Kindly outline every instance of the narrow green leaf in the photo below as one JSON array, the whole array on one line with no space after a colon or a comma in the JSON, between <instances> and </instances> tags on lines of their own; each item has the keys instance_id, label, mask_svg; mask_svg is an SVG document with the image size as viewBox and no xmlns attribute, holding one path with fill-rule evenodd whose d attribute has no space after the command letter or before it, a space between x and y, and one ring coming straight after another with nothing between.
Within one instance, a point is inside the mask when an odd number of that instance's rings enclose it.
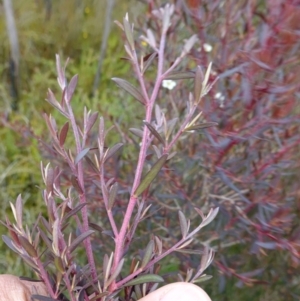
<instances>
[{"instance_id":1,"label":"narrow green leaf","mask_svg":"<svg viewBox=\"0 0 300 301\"><path fill-rule=\"evenodd\" d=\"M193 283L198 283L206 281L212 278L214 276L210 275L207 275L205 274L201 276L202 277L196 278L196 279L191 282Z\"/></svg>"},{"instance_id":2,"label":"narrow green leaf","mask_svg":"<svg viewBox=\"0 0 300 301\"><path fill-rule=\"evenodd\" d=\"M81 234L73 241L69 247L69 249L71 253L75 250L78 245L88 237L96 231L93 230L89 230Z\"/></svg>"},{"instance_id":3,"label":"narrow green leaf","mask_svg":"<svg viewBox=\"0 0 300 301\"><path fill-rule=\"evenodd\" d=\"M198 38L196 34L195 34L189 38L186 42L184 46L184 50L183 50L185 54L189 53L193 47L196 42L197 42Z\"/></svg>"},{"instance_id":4,"label":"narrow green leaf","mask_svg":"<svg viewBox=\"0 0 300 301\"><path fill-rule=\"evenodd\" d=\"M143 121L143 122L154 136L164 145L165 145L165 141L164 140L160 135L154 128L151 124L145 121Z\"/></svg>"},{"instance_id":5,"label":"narrow green leaf","mask_svg":"<svg viewBox=\"0 0 300 301\"><path fill-rule=\"evenodd\" d=\"M108 209L111 210L114 204L118 190L118 184L117 182L113 184L110 189L109 194L108 205Z\"/></svg>"},{"instance_id":6,"label":"narrow green leaf","mask_svg":"<svg viewBox=\"0 0 300 301\"><path fill-rule=\"evenodd\" d=\"M154 274L145 274L147 275L142 275L126 283L124 286L131 286L146 283L160 283L164 282L164 280L161 276Z\"/></svg>"},{"instance_id":7,"label":"narrow green leaf","mask_svg":"<svg viewBox=\"0 0 300 301\"><path fill-rule=\"evenodd\" d=\"M174 80L186 79L190 79L195 77L195 73L191 71L173 71L169 73L168 73L165 79Z\"/></svg>"},{"instance_id":8,"label":"narrow green leaf","mask_svg":"<svg viewBox=\"0 0 300 301\"><path fill-rule=\"evenodd\" d=\"M53 224L52 235L53 240L52 244L52 248L55 254L58 256L60 255L59 252L59 234L60 230L59 228L60 220L58 219L56 219Z\"/></svg>"},{"instance_id":9,"label":"narrow green leaf","mask_svg":"<svg viewBox=\"0 0 300 301\"><path fill-rule=\"evenodd\" d=\"M190 126L189 126L184 129L184 131L191 131L203 129L210 127L216 126L219 124L215 122L207 122L205 123L198 124Z\"/></svg>"},{"instance_id":10,"label":"narrow green leaf","mask_svg":"<svg viewBox=\"0 0 300 301\"><path fill-rule=\"evenodd\" d=\"M178 212L179 218L181 231L183 238L185 238L188 232L188 224L186 219L182 211L180 211Z\"/></svg>"},{"instance_id":11,"label":"narrow green leaf","mask_svg":"<svg viewBox=\"0 0 300 301\"><path fill-rule=\"evenodd\" d=\"M28 239L22 236L18 236L19 240L20 243L25 250L28 254L30 256L34 258L37 258L38 256L37 252L33 246L28 240Z\"/></svg>"},{"instance_id":12,"label":"narrow green leaf","mask_svg":"<svg viewBox=\"0 0 300 301\"><path fill-rule=\"evenodd\" d=\"M141 92L135 87L132 84L125 80L120 78L112 78L113 81L120 87L126 91L130 94L141 103L144 104L145 104L145 101L143 96Z\"/></svg>"},{"instance_id":13,"label":"narrow green leaf","mask_svg":"<svg viewBox=\"0 0 300 301\"><path fill-rule=\"evenodd\" d=\"M76 156L75 160L74 164L75 163L76 166L80 160L81 161L88 152L89 152L90 148L86 148L84 149Z\"/></svg>"},{"instance_id":14,"label":"narrow green leaf","mask_svg":"<svg viewBox=\"0 0 300 301\"><path fill-rule=\"evenodd\" d=\"M187 254L191 254L196 255L203 254L203 251L201 250L185 249L176 249L175 252L177 252Z\"/></svg>"},{"instance_id":15,"label":"narrow green leaf","mask_svg":"<svg viewBox=\"0 0 300 301\"><path fill-rule=\"evenodd\" d=\"M207 225L211 222L212 222L214 218L215 218L218 213L219 209L219 207L218 207L214 209L211 209L206 218L204 218L206 219L202 221L201 226L202 227L206 226Z\"/></svg>"},{"instance_id":16,"label":"narrow green leaf","mask_svg":"<svg viewBox=\"0 0 300 301\"><path fill-rule=\"evenodd\" d=\"M47 220L42 216L41 215L41 220L43 225L49 234L52 234L52 231L50 226Z\"/></svg>"},{"instance_id":17,"label":"narrow green leaf","mask_svg":"<svg viewBox=\"0 0 300 301\"><path fill-rule=\"evenodd\" d=\"M143 138L143 131L139 129L133 128L129 128L129 131L138 137Z\"/></svg>"},{"instance_id":18,"label":"narrow green leaf","mask_svg":"<svg viewBox=\"0 0 300 301\"><path fill-rule=\"evenodd\" d=\"M42 239L46 244L49 250L53 249L52 248L51 242L49 238L48 238L44 232L44 231L39 228L38 229L38 230Z\"/></svg>"},{"instance_id":19,"label":"narrow green leaf","mask_svg":"<svg viewBox=\"0 0 300 301\"><path fill-rule=\"evenodd\" d=\"M145 251L141 265L141 268L143 268L148 264L151 259L153 255L154 246L154 242L152 239L148 244L145 250Z\"/></svg>"},{"instance_id":20,"label":"narrow green leaf","mask_svg":"<svg viewBox=\"0 0 300 301\"><path fill-rule=\"evenodd\" d=\"M31 295L32 300L49 301L57 301L57 299L53 299L53 298L40 295L33 294L32 297Z\"/></svg>"},{"instance_id":21,"label":"narrow green leaf","mask_svg":"<svg viewBox=\"0 0 300 301\"><path fill-rule=\"evenodd\" d=\"M111 271L113 259L114 253L112 252L110 257L107 263L106 270L104 271L103 269L104 279L105 285L108 278Z\"/></svg>"},{"instance_id":22,"label":"narrow green leaf","mask_svg":"<svg viewBox=\"0 0 300 301\"><path fill-rule=\"evenodd\" d=\"M64 274L65 272L65 270L62 259L61 257L55 256L54 260L54 264L56 268L60 273Z\"/></svg>"},{"instance_id":23,"label":"narrow green leaf","mask_svg":"<svg viewBox=\"0 0 300 301\"><path fill-rule=\"evenodd\" d=\"M200 66L197 66L194 81L194 98L197 104L200 101L201 97L201 93L203 78L204 76L202 70Z\"/></svg>"},{"instance_id":24,"label":"narrow green leaf","mask_svg":"<svg viewBox=\"0 0 300 301\"><path fill-rule=\"evenodd\" d=\"M132 28L127 18L124 18L123 21L124 30L126 38L131 48L131 50L134 50L134 42Z\"/></svg>"},{"instance_id":25,"label":"narrow green leaf","mask_svg":"<svg viewBox=\"0 0 300 301\"><path fill-rule=\"evenodd\" d=\"M158 251L158 255L162 254L162 241L159 237L155 236L156 247Z\"/></svg>"},{"instance_id":26,"label":"narrow green leaf","mask_svg":"<svg viewBox=\"0 0 300 301\"><path fill-rule=\"evenodd\" d=\"M202 83L201 97L206 94L205 92L207 89L207 85L209 78L211 70L212 64L212 62L210 62L206 71L203 82Z\"/></svg>"},{"instance_id":27,"label":"narrow green leaf","mask_svg":"<svg viewBox=\"0 0 300 301\"><path fill-rule=\"evenodd\" d=\"M147 173L134 193L134 196L137 197L145 191L158 174L161 169L167 160L168 154L163 154L159 159L153 166L148 173Z\"/></svg>"},{"instance_id":28,"label":"narrow green leaf","mask_svg":"<svg viewBox=\"0 0 300 301\"><path fill-rule=\"evenodd\" d=\"M106 286L109 286L113 280L115 280L117 278L121 271L124 263L124 257L119 263L117 267L113 273L109 278L107 282L106 281Z\"/></svg>"}]
</instances>

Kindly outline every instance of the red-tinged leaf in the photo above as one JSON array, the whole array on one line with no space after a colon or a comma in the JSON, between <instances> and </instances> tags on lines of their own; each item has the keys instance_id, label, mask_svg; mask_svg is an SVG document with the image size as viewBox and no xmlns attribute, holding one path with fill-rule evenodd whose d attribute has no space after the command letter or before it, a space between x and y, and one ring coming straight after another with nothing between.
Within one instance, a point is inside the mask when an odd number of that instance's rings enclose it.
<instances>
[{"instance_id":1,"label":"red-tinged leaf","mask_svg":"<svg viewBox=\"0 0 300 301\"><path fill-rule=\"evenodd\" d=\"M15 246L12 241L8 236L4 235L2 235L2 239L5 244L13 251L16 253L20 253L19 252Z\"/></svg>"},{"instance_id":2,"label":"red-tinged leaf","mask_svg":"<svg viewBox=\"0 0 300 301\"><path fill-rule=\"evenodd\" d=\"M66 122L62 128L59 136L59 140L60 146L64 146L65 141L68 133L69 127L69 122Z\"/></svg>"},{"instance_id":3,"label":"red-tinged leaf","mask_svg":"<svg viewBox=\"0 0 300 301\"><path fill-rule=\"evenodd\" d=\"M51 120L51 114L49 117L47 114L43 114L43 116L46 122L48 128L53 139L56 139L56 128L54 128L52 123Z\"/></svg>"},{"instance_id":4,"label":"red-tinged leaf","mask_svg":"<svg viewBox=\"0 0 300 301\"><path fill-rule=\"evenodd\" d=\"M105 157L104 162L108 160L110 158L119 150L123 147L123 143L117 143L117 144L107 150Z\"/></svg>"},{"instance_id":5,"label":"red-tinged leaf","mask_svg":"<svg viewBox=\"0 0 300 301\"><path fill-rule=\"evenodd\" d=\"M273 86L269 88L268 87L268 92L276 94L282 94L293 91L295 89L299 88L299 84L297 82L296 86L295 84L291 85L281 86Z\"/></svg>"},{"instance_id":6,"label":"red-tinged leaf","mask_svg":"<svg viewBox=\"0 0 300 301\"><path fill-rule=\"evenodd\" d=\"M164 282L164 280L161 276L153 274L145 274L147 275L142 275L126 283L124 286L132 286L145 283L160 283Z\"/></svg>"},{"instance_id":7,"label":"red-tinged leaf","mask_svg":"<svg viewBox=\"0 0 300 301\"><path fill-rule=\"evenodd\" d=\"M57 101L55 96L51 89L48 89L47 97L46 101L48 101L53 107L57 108L62 109L62 108L59 102Z\"/></svg>"},{"instance_id":8,"label":"red-tinged leaf","mask_svg":"<svg viewBox=\"0 0 300 301\"><path fill-rule=\"evenodd\" d=\"M143 121L143 122L154 136L164 145L165 145L165 141L164 140L160 135L151 124L145 121Z\"/></svg>"},{"instance_id":9,"label":"red-tinged leaf","mask_svg":"<svg viewBox=\"0 0 300 301\"><path fill-rule=\"evenodd\" d=\"M85 159L90 167L91 167L96 174L100 173L99 172L99 171L97 167L91 159L87 156L85 156Z\"/></svg>"},{"instance_id":10,"label":"red-tinged leaf","mask_svg":"<svg viewBox=\"0 0 300 301\"><path fill-rule=\"evenodd\" d=\"M146 72L151 65L153 61L158 55L156 52L154 52L148 55L143 58L144 64L142 72L144 72L142 73Z\"/></svg>"},{"instance_id":11,"label":"red-tinged leaf","mask_svg":"<svg viewBox=\"0 0 300 301\"><path fill-rule=\"evenodd\" d=\"M83 191L78 181L77 177L73 176L71 178L71 182L73 186L79 194L83 194Z\"/></svg>"},{"instance_id":12,"label":"red-tinged leaf","mask_svg":"<svg viewBox=\"0 0 300 301\"><path fill-rule=\"evenodd\" d=\"M260 67L268 71L273 72L274 70L275 69L265 63L252 56L249 56L250 60L256 64Z\"/></svg>"},{"instance_id":13,"label":"red-tinged leaf","mask_svg":"<svg viewBox=\"0 0 300 301\"><path fill-rule=\"evenodd\" d=\"M95 232L94 230L89 230L81 234L73 241L69 247L69 251L72 253L77 247L80 243L81 243L87 238Z\"/></svg>"},{"instance_id":14,"label":"red-tinged leaf","mask_svg":"<svg viewBox=\"0 0 300 301\"><path fill-rule=\"evenodd\" d=\"M74 162L76 166L84 157L85 157L88 152L89 152L90 148L86 148L82 150L76 157Z\"/></svg>"},{"instance_id":15,"label":"red-tinged leaf","mask_svg":"<svg viewBox=\"0 0 300 301\"><path fill-rule=\"evenodd\" d=\"M54 172L53 168L50 167L45 170L46 185L46 189L48 194L53 191L54 176Z\"/></svg>"},{"instance_id":16,"label":"red-tinged leaf","mask_svg":"<svg viewBox=\"0 0 300 301\"><path fill-rule=\"evenodd\" d=\"M103 229L98 225L94 223L90 222L89 225L91 228L99 232L100 233L104 232L103 231Z\"/></svg>"},{"instance_id":17,"label":"red-tinged leaf","mask_svg":"<svg viewBox=\"0 0 300 301\"><path fill-rule=\"evenodd\" d=\"M99 112L96 112L92 114L88 119L87 124L86 133L90 133L89 132L94 125L97 119L99 114L97 113Z\"/></svg>"},{"instance_id":18,"label":"red-tinged leaf","mask_svg":"<svg viewBox=\"0 0 300 301\"><path fill-rule=\"evenodd\" d=\"M138 187L134 193L134 196L138 197L141 194L148 188L151 183L155 178L158 174L161 169L167 160L168 154L164 154L164 155L160 157L158 161L154 164L150 170L145 176Z\"/></svg>"},{"instance_id":19,"label":"red-tinged leaf","mask_svg":"<svg viewBox=\"0 0 300 301\"><path fill-rule=\"evenodd\" d=\"M62 222L64 222L68 220L69 218L73 216L78 212L85 206L88 204L86 203L82 203L80 204L70 211L63 217Z\"/></svg>"},{"instance_id":20,"label":"red-tinged leaf","mask_svg":"<svg viewBox=\"0 0 300 301\"><path fill-rule=\"evenodd\" d=\"M69 115L65 110L63 105L64 103L62 100L62 105L56 100L54 95L53 93L49 88L47 99L46 97L46 101L52 105L54 107L63 115L67 118L69 119ZM64 93L63 94L64 96Z\"/></svg>"},{"instance_id":21,"label":"red-tinged leaf","mask_svg":"<svg viewBox=\"0 0 300 301\"><path fill-rule=\"evenodd\" d=\"M113 81L120 87L126 91L130 94L141 103L144 104L145 104L145 101L143 96L141 92L135 87L132 84L125 80L120 78L112 78Z\"/></svg>"},{"instance_id":22,"label":"red-tinged leaf","mask_svg":"<svg viewBox=\"0 0 300 301\"><path fill-rule=\"evenodd\" d=\"M71 100L77 85L78 79L78 75L74 75L71 80L66 89L65 98L66 102L68 102L68 104Z\"/></svg>"}]
</instances>

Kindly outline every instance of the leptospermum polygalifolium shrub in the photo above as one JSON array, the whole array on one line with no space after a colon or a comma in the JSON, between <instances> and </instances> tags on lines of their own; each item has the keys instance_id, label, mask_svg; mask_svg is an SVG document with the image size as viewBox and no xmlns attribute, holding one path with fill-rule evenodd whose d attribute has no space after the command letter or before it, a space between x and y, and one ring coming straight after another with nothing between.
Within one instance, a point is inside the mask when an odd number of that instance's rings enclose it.
<instances>
[{"instance_id":1,"label":"leptospermum polygalifolium shrub","mask_svg":"<svg viewBox=\"0 0 300 301\"><path fill-rule=\"evenodd\" d=\"M299 145L300 141L299 124L300 120L299 91L300 74L299 69L299 2L291 0L268 1L202 0L174 0L175 8L174 21L169 30L168 58L171 63L182 35L178 33L178 28L197 34L200 44L192 49L188 60L180 66L184 69L193 69L192 61L196 65L205 65L213 58L214 63L211 73L210 81L219 76L218 81L201 104L203 115L220 125L204 131L205 137L192 135L187 138L189 150L177 143L177 150L185 153L184 165L177 165L171 180L165 185L177 190L177 201L183 209L190 205L184 201L186 191L191 203L219 206L221 213L214 228L216 232L202 240L218 250L214 263L219 270L218 277L219 293L229 292L232 282L241 287L246 285L255 286L250 291L245 287L246 296L259 291L263 300L270 298L290 300L299 299L299 279L298 274L300 259L299 189ZM183 98L175 98L176 93L186 94L186 82L176 81L177 85L170 91L168 97L176 102L177 109L181 112L185 105ZM151 12L153 4L161 1L145 0L149 7L146 23L155 32L157 24ZM175 201L169 198L164 200L165 206L175 206ZM193 257L185 257L193 267ZM142 29L145 17L139 23Z\"/></svg>"},{"instance_id":2,"label":"leptospermum polygalifolium shrub","mask_svg":"<svg viewBox=\"0 0 300 301\"><path fill-rule=\"evenodd\" d=\"M124 33L125 39L126 60L130 63L135 74L136 84L120 78L112 78L116 84L135 98L137 106L143 106L145 115L140 127L130 131L137 136L139 148L134 175L121 180L117 176L111 176L115 157L124 144L120 143L107 147L106 137L110 129L106 129L104 119L84 108L82 122L73 115L72 98L76 88L78 79L77 74L68 81L58 55L56 61L60 92L60 102L49 88L47 100L67 121L59 126L53 116L44 115L51 136L52 144L49 148L57 159L64 162L67 172L52 163L40 165L45 188L42 193L47 209L48 216L38 216L35 224L30 227L23 221L23 202L21 196L11 206L15 221L5 220L10 236L3 236L4 242L26 262L46 285L50 298L34 295L35 300L136 300L152 291L164 280L159 273L159 262L172 252L186 252L199 231L213 220L217 214L218 208L208 210L206 215L201 209L195 208L197 227L190 227L191 221L179 209L176 225L182 233L173 245L166 248L165 238L154 234L148 234L148 241L139 252L132 249L133 242L137 239L138 228L151 214L151 201L154 195L159 194L159 186L154 186L162 179L164 174L170 175L172 171L168 166L179 154L174 153L172 149L177 142L199 130L217 125L210 121L203 122L199 108L199 103L212 87L209 78L212 64L207 65L207 70L203 73L201 68L197 66L194 77L194 91L190 93L186 102L185 112L176 119L169 120L163 108L166 100L161 101L160 96L162 84L167 85L164 81L174 77L185 78L185 73L181 74L175 71L198 40L194 35L183 44L180 52L169 66L165 60L169 29L171 25L174 5L168 5L153 12L159 28L156 35L152 30L147 29L142 41L149 45L150 53L145 54L136 47L134 29L127 16L118 25ZM213 260L213 251L206 247L201 250L193 250L198 256L198 269L188 270L185 276L185 281L195 283L205 280L209 277L203 273ZM103 244L111 246L110 251L98 260L96 255ZM155 80L147 80L148 67L155 71ZM105 212L107 223L103 226L103 221L97 216L97 212ZM86 255L86 263L78 259L78 255L83 249ZM97 236L103 233L107 235L100 244ZM98 192L97 203L91 199ZM125 181L133 178L133 182ZM179 279L184 280L180 274Z\"/></svg>"}]
</instances>

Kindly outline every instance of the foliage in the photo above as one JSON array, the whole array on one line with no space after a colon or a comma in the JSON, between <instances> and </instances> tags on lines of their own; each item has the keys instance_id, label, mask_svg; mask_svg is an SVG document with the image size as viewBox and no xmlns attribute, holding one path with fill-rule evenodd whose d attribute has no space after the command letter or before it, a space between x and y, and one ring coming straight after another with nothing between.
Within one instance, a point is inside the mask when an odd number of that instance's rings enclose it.
<instances>
[{"instance_id":1,"label":"foliage","mask_svg":"<svg viewBox=\"0 0 300 301\"><path fill-rule=\"evenodd\" d=\"M151 208L151 199L159 196L161 189L156 179L171 173L170 166L176 155L171 149L187 133L213 126L217 123L200 121L199 103L212 87L209 79L211 68L211 63L205 72L198 65L194 77L194 92L189 94L185 112L178 118L169 119L157 103L161 95L161 87L194 46L196 39L195 34L185 42L179 54L172 64L165 64L169 27L172 26L173 5L168 4L153 12L157 22L159 33L156 38L150 29L146 29L144 41L152 47L151 55L145 55L135 40L133 26L126 15L122 23L116 22L124 33L127 60L131 63L137 82L133 84L122 78L113 78L114 82L137 100L136 106L142 106L144 113L144 120L139 127L130 129L137 137L137 147L130 160L135 159L136 170L130 176L127 170L117 173L126 162L121 158L115 159L123 146L121 142L108 147L106 137L111 128L106 129L103 117L84 108L82 121L78 121L73 111L73 97L78 81L78 75L73 76L68 82L65 72L67 63L62 67L59 55L56 56L57 79L61 93L59 102L52 90L48 90L47 101L67 120L62 124L50 114L43 114L51 137L51 144L43 143L43 148L52 160L52 164L41 164L41 172L45 188L42 192L47 211L46 216L40 214L33 225L29 226L23 222L23 201L20 195L12 206L14 222L7 218L5 223L11 237L3 236L4 243L26 262L44 282L52 300L119 300L120 295L125 300L136 300L155 289L165 279L158 275L160 269L159 262L172 252L186 252L200 230L211 222L218 213L218 208L211 208L206 215L199 208L195 208L198 217L193 221L187 219L184 213L178 209L177 226L181 233L171 247L167 236L160 236L161 231L152 231L150 235L136 229L146 220L153 222L150 217L157 213L157 208ZM208 279L204 272L212 261L214 252L208 247L192 251L202 258L196 270L189 269L184 276L178 275L180 280L195 283ZM150 66L156 75L154 79L147 77L147 71ZM99 265L94 257L99 254L103 255L103 260ZM82 256L77 257L78 252L82 252L82 247L86 256L86 261L82 261ZM139 240L139 249L133 248L132 242ZM99 119L98 131L92 130ZM44 301L43 297L34 295L35 299ZM105 235L112 239L109 243ZM139 239L140 231L144 236ZM98 245L99 237L102 245Z\"/></svg>"},{"instance_id":2,"label":"foliage","mask_svg":"<svg viewBox=\"0 0 300 301\"><path fill-rule=\"evenodd\" d=\"M0 166L1 172L0 183L1 187L0 194L1 204L0 219L4 220L5 214L10 214L9 203L13 201L21 191L25 206L26 221L34 221L39 212L45 212L44 205L39 188L43 185L40 176L39 165L43 155L48 155L38 149L42 147L39 141L47 139L47 129L41 113L50 113L62 120L44 100L48 87L54 87L56 82L55 75L55 53L59 52L61 56L72 55L72 60L68 70L71 74L76 73L81 75L76 95L73 100L75 113L78 116L84 104L93 110L98 110L106 119L108 124L112 124L116 118L121 125L126 125L135 114L131 117L126 114L120 119L120 112L123 112L119 100L125 94L114 89L114 84L110 79L113 75L122 76L128 72L129 68L115 56L108 55L104 58L102 66L103 70L100 85L95 94L91 96L93 82L97 68L99 47L102 39L103 23L105 12L105 1L77 1L73 0L57 1L15 1L13 5L19 37L20 57L18 100L11 98L14 86L12 81L10 59L10 52L4 14L0 20L0 37L3 42L1 46L0 69L2 80L0 84L0 139L5 142L0 145ZM17 261L15 265L8 264L15 260L0 241L0 273L10 272L15 275L21 271L25 274L30 273ZM122 48L121 40L117 34L117 28L113 28L107 43L107 53L118 53ZM127 11L131 1L124 2L116 0L116 8L113 12L114 18L119 18ZM126 112L133 111L133 101L129 98L126 102ZM112 142L120 139L118 133L113 133L109 138ZM133 9L129 8L130 12L135 13L136 5Z\"/></svg>"},{"instance_id":3,"label":"foliage","mask_svg":"<svg viewBox=\"0 0 300 301\"><path fill-rule=\"evenodd\" d=\"M224 300L236 300L236 290L232 290L233 282L237 287L244 288L245 295L239 295L239 299L256 299L269 300L268 294L274 300L276 293L278 300L298 300L300 295L298 274L300 254L299 193L299 144L300 140L299 125L299 47L299 6L296 1L201 1L175 1L175 20L169 31L168 57L170 65L179 51L178 45L182 39L179 28L185 28L185 32L196 33L200 43L190 52L189 60L175 71L186 71L186 77L193 77L196 65L204 66L213 61L210 82L218 78L207 97L201 102L202 119L217 122L218 126L204 131L204 135L191 135L186 142L177 144L177 151L183 153L168 179L164 184L169 193L156 201L163 206L177 208L189 213L192 203L203 209L213 205L221 208L214 235L205 235L201 240L202 244L211 246L217 251L214 263L218 270L216 282L207 286L213 299ZM188 93L185 81L177 81L177 85L165 96L169 100L167 117L175 105L179 112L183 112ZM147 0L148 11L146 23L155 33L157 24L151 11L159 1ZM190 262L190 267L195 267L194 258L186 256L184 260ZM174 219L173 215L168 215L167 228ZM145 17L138 23L144 29ZM219 293L215 288L218 284Z\"/></svg>"}]
</instances>

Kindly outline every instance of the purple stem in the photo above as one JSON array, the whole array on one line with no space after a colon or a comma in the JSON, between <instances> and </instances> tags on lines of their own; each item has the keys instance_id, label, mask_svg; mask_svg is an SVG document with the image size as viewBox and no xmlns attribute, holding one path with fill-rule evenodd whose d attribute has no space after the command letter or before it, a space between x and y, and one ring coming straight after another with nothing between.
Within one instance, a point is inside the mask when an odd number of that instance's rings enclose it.
<instances>
[{"instance_id":1,"label":"purple stem","mask_svg":"<svg viewBox=\"0 0 300 301\"><path fill-rule=\"evenodd\" d=\"M113 267L112 271L114 271L118 265L123 256L125 239L133 211L137 201L137 197L134 196L134 193L140 183L147 150L148 148L148 140L149 132L148 128L144 126L143 136L136 170L134 182L132 188L131 195L126 211L120 231L118 235L115 240L115 249ZM154 88L151 97L146 104L146 116L145 120L148 122L151 122L153 107L159 91L163 77L162 76L163 72L164 54L165 45L166 39L166 34L162 33L158 55L158 68L156 80ZM134 60L135 70L136 70L140 84L142 88L145 98L147 94L146 91L143 76L139 68L138 61L136 54L135 53ZM116 285L115 280L110 287L110 291L114 290Z\"/></svg>"},{"instance_id":2,"label":"purple stem","mask_svg":"<svg viewBox=\"0 0 300 301\"><path fill-rule=\"evenodd\" d=\"M95 282L97 281L97 276L95 263L93 253L90 237L87 237L84 241L85 248L87 253L88 261L90 266L91 272L92 277ZM81 146L79 133L75 118L73 112L72 108L69 102L65 102L69 113L69 116L71 123L76 143L77 153L78 154L81 152L82 148ZM79 161L77 165L77 170L78 182L83 192L80 195L80 203L86 203L85 190L84 183L83 170L82 161ZM83 222L83 228L84 232L88 231L89 229L88 217L87 206L84 206L81 210Z\"/></svg>"}]
</instances>

